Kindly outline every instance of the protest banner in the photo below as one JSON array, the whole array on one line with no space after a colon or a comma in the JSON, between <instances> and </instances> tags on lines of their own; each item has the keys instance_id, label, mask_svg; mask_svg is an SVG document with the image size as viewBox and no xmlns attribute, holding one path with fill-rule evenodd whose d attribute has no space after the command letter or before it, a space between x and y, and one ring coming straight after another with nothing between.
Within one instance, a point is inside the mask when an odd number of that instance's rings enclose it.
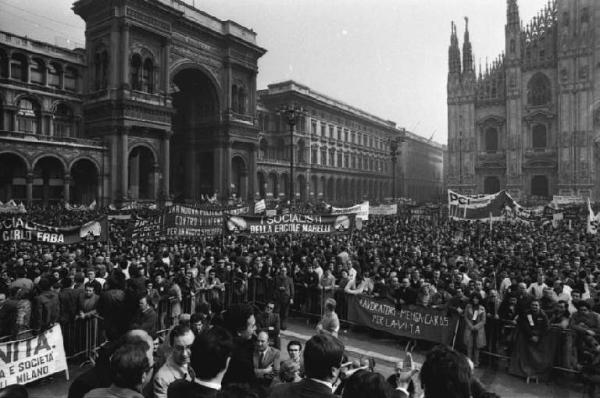
<instances>
[{"instance_id":1,"label":"protest banner","mask_svg":"<svg viewBox=\"0 0 600 398\"><path fill-rule=\"evenodd\" d=\"M398 211L398 207L397 204L382 204L378 206L371 206L369 207L369 211L370 215L379 215L383 216L392 215L396 215Z\"/></svg>"},{"instance_id":2,"label":"protest banner","mask_svg":"<svg viewBox=\"0 0 600 398\"><path fill-rule=\"evenodd\" d=\"M392 304L384 300L372 298L361 295L348 295L348 320L370 328L391 333L398 336L420 339L444 344L451 345L455 333L458 317L446 315L448 311L413 305L407 305L399 309Z\"/></svg>"},{"instance_id":3,"label":"protest banner","mask_svg":"<svg viewBox=\"0 0 600 398\"><path fill-rule=\"evenodd\" d=\"M207 236L217 235L222 232L223 210L205 210L179 205L175 205L166 209L164 220L164 235L170 237L184 237ZM238 209L231 209L235 211Z\"/></svg>"},{"instance_id":4,"label":"protest banner","mask_svg":"<svg viewBox=\"0 0 600 398\"><path fill-rule=\"evenodd\" d=\"M274 234L297 233L325 234L351 232L355 225L355 214L335 215L314 215L289 213L270 217L264 216L225 215L224 220L224 225L226 233L251 235Z\"/></svg>"},{"instance_id":5,"label":"protest banner","mask_svg":"<svg viewBox=\"0 0 600 398\"><path fill-rule=\"evenodd\" d=\"M364 221L368 221L369 213L369 201L364 201L363 203L359 204L349 207L342 208L334 207L331 208L331 214L339 215L340 214L356 214L356 217Z\"/></svg>"},{"instance_id":6,"label":"protest banner","mask_svg":"<svg viewBox=\"0 0 600 398\"><path fill-rule=\"evenodd\" d=\"M492 217L501 217L506 207L513 209L516 204L514 200L505 191L501 191L495 194L485 195L478 195L474 196L464 195L448 190L448 207L449 217L456 219L473 220L488 220L491 212Z\"/></svg>"},{"instance_id":7,"label":"protest banner","mask_svg":"<svg viewBox=\"0 0 600 398\"><path fill-rule=\"evenodd\" d=\"M58 323L51 328L36 336L29 339L0 343L0 389L15 384L26 384L58 372L66 371L68 380L68 371L61 328Z\"/></svg>"},{"instance_id":8,"label":"protest banner","mask_svg":"<svg viewBox=\"0 0 600 398\"><path fill-rule=\"evenodd\" d=\"M25 206L21 203L17 205L15 201L11 200L6 203L2 203L2 201L0 201L0 214L22 214L27 213Z\"/></svg>"},{"instance_id":9,"label":"protest banner","mask_svg":"<svg viewBox=\"0 0 600 398\"><path fill-rule=\"evenodd\" d=\"M586 203L586 198L580 196L568 195L553 195L552 203L559 207L563 206L572 205L582 205Z\"/></svg>"},{"instance_id":10,"label":"protest banner","mask_svg":"<svg viewBox=\"0 0 600 398\"><path fill-rule=\"evenodd\" d=\"M0 242L30 241L32 242L54 244L72 244L81 242L102 241L108 240L108 222L106 217L102 217L79 226L69 227L54 227L33 222L21 217L12 217L0 220Z\"/></svg>"}]
</instances>

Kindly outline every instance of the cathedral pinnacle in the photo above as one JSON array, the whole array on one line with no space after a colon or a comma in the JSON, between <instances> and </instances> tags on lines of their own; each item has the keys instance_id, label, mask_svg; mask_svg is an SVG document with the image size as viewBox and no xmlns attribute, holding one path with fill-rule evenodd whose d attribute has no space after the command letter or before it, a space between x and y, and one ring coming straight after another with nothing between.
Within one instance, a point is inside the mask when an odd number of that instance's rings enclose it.
<instances>
[{"instance_id":1,"label":"cathedral pinnacle","mask_svg":"<svg viewBox=\"0 0 600 398\"><path fill-rule=\"evenodd\" d=\"M517 4L517 0L507 0L507 29L516 30L520 29L520 21L518 5Z\"/></svg>"},{"instance_id":2,"label":"cathedral pinnacle","mask_svg":"<svg viewBox=\"0 0 600 398\"><path fill-rule=\"evenodd\" d=\"M451 39L449 49L449 74L461 74L461 67L460 52L456 30L456 26L454 22L455 21L451 21Z\"/></svg>"},{"instance_id":3,"label":"cathedral pinnacle","mask_svg":"<svg viewBox=\"0 0 600 398\"><path fill-rule=\"evenodd\" d=\"M468 17L464 17L465 21L464 43L463 44L463 72L469 72L473 71L473 62L472 47L469 39L468 22Z\"/></svg>"}]
</instances>

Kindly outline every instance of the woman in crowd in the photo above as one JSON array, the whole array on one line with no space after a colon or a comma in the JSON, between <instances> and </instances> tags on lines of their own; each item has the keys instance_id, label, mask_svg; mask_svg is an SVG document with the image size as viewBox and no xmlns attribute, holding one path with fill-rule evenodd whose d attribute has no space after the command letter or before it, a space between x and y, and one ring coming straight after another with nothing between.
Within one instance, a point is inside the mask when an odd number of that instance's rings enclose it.
<instances>
[{"instance_id":1,"label":"woman in crowd","mask_svg":"<svg viewBox=\"0 0 600 398\"><path fill-rule=\"evenodd\" d=\"M327 333L332 335L338 338L338 333L340 328L340 324L338 316L335 311L336 307L336 302L333 298L329 298L325 301L324 308L325 312L321 320L317 325L317 331L320 333Z\"/></svg>"},{"instance_id":2,"label":"woman in crowd","mask_svg":"<svg viewBox=\"0 0 600 398\"><path fill-rule=\"evenodd\" d=\"M486 321L486 309L480 304L481 296L477 293L472 293L469 302L466 307L464 313L464 332L463 336L464 342L467 348L467 355L473 362L475 367L479 367L479 350L486 346L486 337L484 328Z\"/></svg>"}]
</instances>

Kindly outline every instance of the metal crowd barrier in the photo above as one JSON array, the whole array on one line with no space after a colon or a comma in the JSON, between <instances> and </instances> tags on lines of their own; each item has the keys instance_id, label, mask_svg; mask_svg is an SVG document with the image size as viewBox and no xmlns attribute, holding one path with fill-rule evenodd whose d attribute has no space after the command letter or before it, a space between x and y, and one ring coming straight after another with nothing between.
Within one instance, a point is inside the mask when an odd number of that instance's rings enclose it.
<instances>
[{"instance_id":1,"label":"metal crowd barrier","mask_svg":"<svg viewBox=\"0 0 600 398\"><path fill-rule=\"evenodd\" d=\"M67 359L71 359L82 356L86 358L86 362L95 363L97 356L97 350L105 341L104 337L99 328L99 321L100 317L96 314L88 317L75 319L74 321L61 325L63 334L64 346Z\"/></svg>"}]
</instances>

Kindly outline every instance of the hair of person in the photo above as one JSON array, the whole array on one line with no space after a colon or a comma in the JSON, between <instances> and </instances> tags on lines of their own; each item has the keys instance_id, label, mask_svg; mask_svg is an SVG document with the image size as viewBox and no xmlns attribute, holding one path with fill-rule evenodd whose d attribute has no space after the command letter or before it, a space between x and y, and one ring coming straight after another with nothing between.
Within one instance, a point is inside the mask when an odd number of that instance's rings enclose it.
<instances>
[{"instance_id":1,"label":"hair of person","mask_svg":"<svg viewBox=\"0 0 600 398\"><path fill-rule=\"evenodd\" d=\"M4 388L0 390L0 398L29 398L28 392L25 386L18 384L14 384L16 385L11 385Z\"/></svg>"},{"instance_id":2,"label":"hair of person","mask_svg":"<svg viewBox=\"0 0 600 398\"><path fill-rule=\"evenodd\" d=\"M286 382L290 382L294 381L296 373L300 371L300 365L296 362L290 359L288 359L280 363L280 368L279 377L281 381Z\"/></svg>"},{"instance_id":3,"label":"hair of person","mask_svg":"<svg viewBox=\"0 0 600 398\"><path fill-rule=\"evenodd\" d=\"M449 347L442 345L438 345L428 352L420 372L421 384L425 392L424 398L469 398L471 395L471 388L472 370L465 356Z\"/></svg>"},{"instance_id":4,"label":"hair of person","mask_svg":"<svg viewBox=\"0 0 600 398\"><path fill-rule=\"evenodd\" d=\"M289 352L290 347L295 345L298 346L299 346L301 352L302 348L302 343L299 341L295 340L291 340L287 345L287 349Z\"/></svg>"},{"instance_id":5,"label":"hair of person","mask_svg":"<svg viewBox=\"0 0 600 398\"><path fill-rule=\"evenodd\" d=\"M324 305L326 310L331 311L335 311L336 307L337 304L335 299L331 298L327 298L329 299L326 299Z\"/></svg>"},{"instance_id":6,"label":"hair of person","mask_svg":"<svg viewBox=\"0 0 600 398\"><path fill-rule=\"evenodd\" d=\"M335 337L327 334L317 334L307 341L304 350L304 361L305 373L308 378L325 379L330 375L332 367L340 367L344 351L344 346L342 342Z\"/></svg>"},{"instance_id":7,"label":"hair of person","mask_svg":"<svg viewBox=\"0 0 600 398\"><path fill-rule=\"evenodd\" d=\"M182 336L183 336L188 333L191 333L191 328L190 330L189 324L177 324L171 331L169 335L169 343L171 347L173 346L175 338Z\"/></svg>"},{"instance_id":8,"label":"hair of person","mask_svg":"<svg viewBox=\"0 0 600 398\"><path fill-rule=\"evenodd\" d=\"M227 330L218 326L216 326L199 334L192 345L190 364L194 370L198 378L202 380L209 380L215 378L226 366L228 357L230 359L233 348L233 337Z\"/></svg>"},{"instance_id":9,"label":"hair of person","mask_svg":"<svg viewBox=\"0 0 600 398\"><path fill-rule=\"evenodd\" d=\"M38 285L39 290L43 292L44 291L46 291L50 290L52 284L51 283L49 279L44 277L39 280Z\"/></svg>"},{"instance_id":10,"label":"hair of person","mask_svg":"<svg viewBox=\"0 0 600 398\"><path fill-rule=\"evenodd\" d=\"M129 342L117 348L110 358L111 377L114 384L119 387L124 388L135 389L142 381L143 374L149 370L150 364L147 353L148 349L148 344L144 341L140 340L133 342Z\"/></svg>"},{"instance_id":11,"label":"hair of person","mask_svg":"<svg viewBox=\"0 0 600 398\"><path fill-rule=\"evenodd\" d=\"M479 304L481 304L482 298L480 294L478 293L472 293L469 298L469 301L472 303L474 299L477 299Z\"/></svg>"},{"instance_id":12,"label":"hair of person","mask_svg":"<svg viewBox=\"0 0 600 398\"><path fill-rule=\"evenodd\" d=\"M223 317L223 324L232 334L236 335L247 328L248 320L254 313L251 305L241 303L243 304L235 304L231 306L224 312Z\"/></svg>"},{"instance_id":13,"label":"hair of person","mask_svg":"<svg viewBox=\"0 0 600 398\"><path fill-rule=\"evenodd\" d=\"M358 370L350 376L346 382L343 392L342 398L360 398L364 397L377 398L388 398L392 396L392 388L382 375L378 373L365 370Z\"/></svg>"},{"instance_id":14,"label":"hair of person","mask_svg":"<svg viewBox=\"0 0 600 398\"><path fill-rule=\"evenodd\" d=\"M208 318L207 314L200 312L196 312L192 314L191 313L190 322L190 323L194 324L195 323L200 322L200 321L204 323L206 322Z\"/></svg>"}]
</instances>

